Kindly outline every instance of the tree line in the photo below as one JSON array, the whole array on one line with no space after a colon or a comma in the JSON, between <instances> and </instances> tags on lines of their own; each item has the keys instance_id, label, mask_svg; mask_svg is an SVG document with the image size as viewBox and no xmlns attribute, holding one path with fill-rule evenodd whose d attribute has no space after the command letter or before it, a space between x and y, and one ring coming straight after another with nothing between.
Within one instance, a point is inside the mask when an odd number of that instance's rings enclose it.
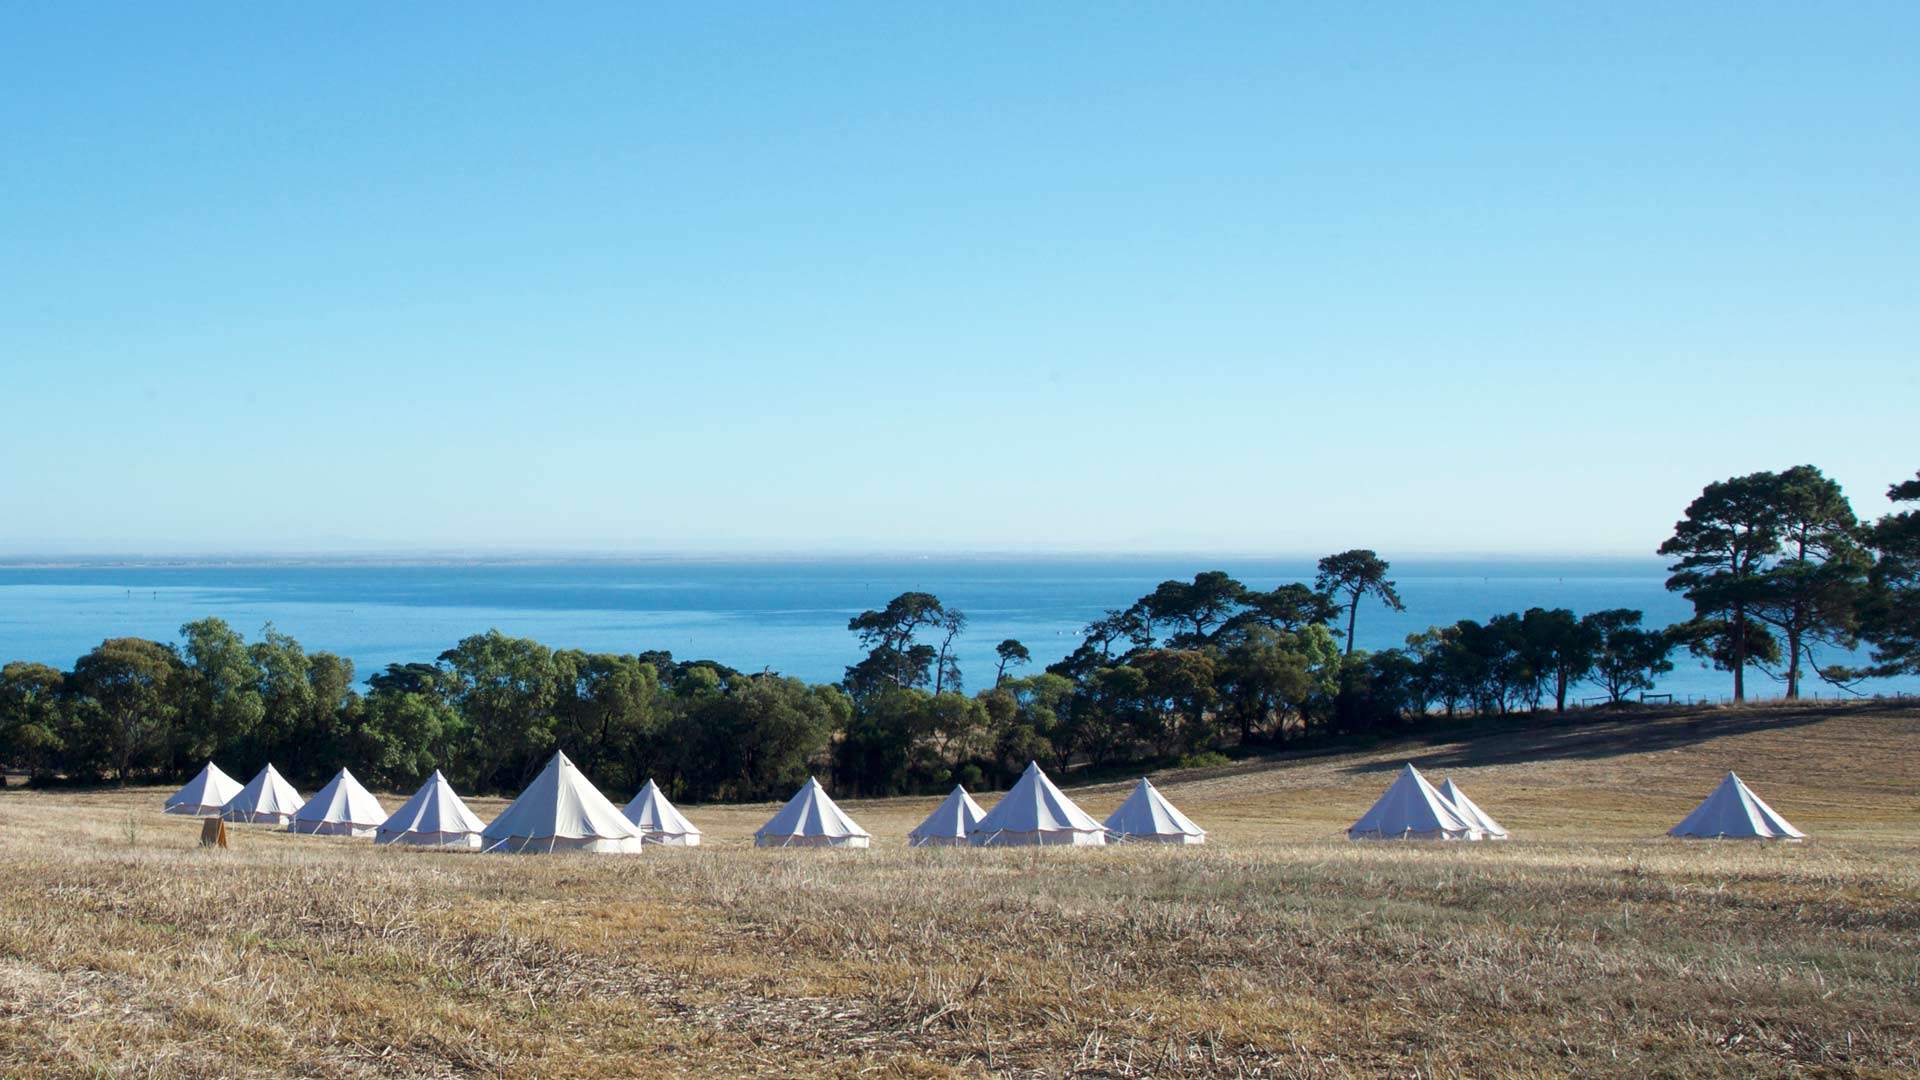
<instances>
[{"instance_id":1,"label":"tree line","mask_svg":"<svg viewBox=\"0 0 1920 1080\"><path fill-rule=\"evenodd\" d=\"M0 767L44 781L179 779L210 758L248 772L271 759L299 783L313 784L344 765L378 788L407 789L438 767L463 791L514 792L559 748L612 791L634 790L652 776L675 797L704 801L781 798L812 774L850 795L885 795L1004 784L1033 758L1057 769L1209 761L1222 752L1405 729L1448 716L1562 710L1584 685L1619 704L1652 687L1682 649L1731 671L1737 699L1750 666L1779 677L1791 698L1809 673L1844 685L1867 676L1920 671L1920 511L1897 512L1869 525L1855 520L1837 484L1806 466L1709 484L1660 550L1674 560L1668 586L1691 599L1696 617L1673 627L1647 627L1639 610L1532 609L1422 630L1394 649L1357 650L1354 639L1363 608L1404 609L1387 561L1364 549L1324 557L1314 580L1256 590L1218 569L1171 581L1088 622L1076 649L1038 672L1021 641L1000 642L990 685L968 694L955 647L968 618L930 593L907 592L848 621L862 654L831 686L653 651L627 654L561 649L491 631L466 638L431 661L390 665L358 686L349 660L301 644L270 626L252 643L216 617L185 624L177 642L109 638L67 669L19 661L0 668ZM1872 664L1855 669L1819 665L1817 646L1852 648L1872 644ZM1920 501L1919 477L1890 489L1895 501Z\"/></svg>"}]
</instances>

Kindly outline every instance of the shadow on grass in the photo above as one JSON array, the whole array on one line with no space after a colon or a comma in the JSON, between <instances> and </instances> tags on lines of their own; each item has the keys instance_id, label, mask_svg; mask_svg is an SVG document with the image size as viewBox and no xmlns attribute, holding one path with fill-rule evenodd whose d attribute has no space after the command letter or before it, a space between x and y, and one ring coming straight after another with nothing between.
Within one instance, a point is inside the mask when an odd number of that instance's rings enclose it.
<instances>
[{"instance_id":1,"label":"shadow on grass","mask_svg":"<svg viewBox=\"0 0 1920 1080\"><path fill-rule=\"evenodd\" d=\"M1726 736L1806 726L1844 715L1912 715L1912 701L1876 700L1855 703L1811 702L1761 704L1738 707L1700 707L1618 712L1587 711L1565 714L1532 714L1484 721L1381 741L1374 749L1404 748L1405 756L1388 761L1356 762L1344 770L1355 775L1391 772L1409 762L1422 769L1462 768L1547 761L1588 761L1693 746ZM1418 750L1443 744L1442 749Z\"/></svg>"}]
</instances>

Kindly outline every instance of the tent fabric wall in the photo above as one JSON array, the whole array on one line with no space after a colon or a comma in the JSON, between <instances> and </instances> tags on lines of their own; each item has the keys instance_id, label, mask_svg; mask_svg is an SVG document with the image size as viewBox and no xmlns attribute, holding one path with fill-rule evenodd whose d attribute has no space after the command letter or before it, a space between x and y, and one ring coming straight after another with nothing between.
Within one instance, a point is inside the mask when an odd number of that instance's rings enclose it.
<instances>
[{"instance_id":1,"label":"tent fabric wall","mask_svg":"<svg viewBox=\"0 0 1920 1080\"><path fill-rule=\"evenodd\" d=\"M1439 792L1409 763L1402 769L1379 799L1348 831L1349 839L1476 840L1482 835L1478 829L1461 818Z\"/></svg>"},{"instance_id":2,"label":"tent fabric wall","mask_svg":"<svg viewBox=\"0 0 1920 1080\"><path fill-rule=\"evenodd\" d=\"M909 846L965 846L968 842L968 834L984 816L984 812L961 785L956 785L942 803L908 834Z\"/></svg>"},{"instance_id":3,"label":"tent fabric wall","mask_svg":"<svg viewBox=\"0 0 1920 1080\"><path fill-rule=\"evenodd\" d=\"M967 835L973 846L1099 846L1106 844L1106 829L1057 788L1035 762L1031 762L1022 776Z\"/></svg>"},{"instance_id":4,"label":"tent fabric wall","mask_svg":"<svg viewBox=\"0 0 1920 1080\"><path fill-rule=\"evenodd\" d=\"M295 814L306 801L295 788L282 777L270 762L259 771L220 811L220 817L229 821L280 826L288 825Z\"/></svg>"},{"instance_id":5,"label":"tent fabric wall","mask_svg":"<svg viewBox=\"0 0 1920 1080\"><path fill-rule=\"evenodd\" d=\"M671 846L698 846L703 834L662 793L653 779L649 778L644 786L622 810L623 816L641 832L646 843Z\"/></svg>"},{"instance_id":6,"label":"tent fabric wall","mask_svg":"<svg viewBox=\"0 0 1920 1080\"><path fill-rule=\"evenodd\" d=\"M1680 838L1765 839L1796 841L1804 839L1806 834L1791 825L1756 794L1733 772L1729 771L1712 793L1684 819L1670 831L1669 835Z\"/></svg>"},{"instance_id":7,"label":"tent fabric wall","mask_svg":"<svg viewBox=\"0 0 1920 1080\"><path fill-rule=\"evenodd\" d=\"M217 817L224 806L243 790L243 785L226 774L213 763L209 761L194 778L164 801L164 812L171 814L208 817Z\"/></svg>"},{"instance_id":8,"label":"tent fabric wall","mask_svg":"<svg viewBox=\"0 0 1920 1080\"><path fill-rule=\"evenodd\" d=\"M839 808L816 779L810 778L798 792L755 833L755 845L763 847L833 847L864 848L869 846L871 835Z\"/></svg>"},{"instance_id":9,"label":"tent fabric wall","mask_svg":"<svg viewBox=\"0 0 1920 1080\"><path fill-rule=\"evenodd\" d=\"M380 825L375 834L375 843L438 847L479 848L482 843L481 834L486 826L465 804L438 769L398 810Z\"/></svg>"},{"instance_id":10,"label":"tent fabric wall","mask_svg":"<svg viewBox=\"0 0 1920 1080\"><path fill-rule=\"evenodd\" d=\"M363 787L347 768L343 768L294 814L287 827L289 831L317 835L340 835L358 837L371 837L389 815L375 797Z\"/></svg>"},{"instance_id":11,"label":"tent fabric wall","mask_svg":"<svg viewBox=\"0 0 1920 1080\"><path fill-rule=\"evenodd\" d=\"M557 751L534 781L482 832L483 851L515 853L578 851L605 853L628 853L641 851L643 836L564 754Z\"/></svg>"},{"instance_id":12,"label":"tent fabric wall","mask_svg":"<svg viewBox=\"0 0 1920 1080\"><path fill-rule=\"evenodd\" d=\"M1440 794L1456 812L1460 818L1480 831L1485 839L1504 840L1509 838L1508 831L1461 791L1450 777L1445 779L1439 790Z\"/></svg>"},{"instance_id":13,"label":"tent fabric wall","mask_svg":"<svg viewBox=\"0 0 1920 1080\"><path fill-rule=\"evenodd\" d=\"M1207 833L1179 811L1147 778L1142 777L1128 797L1106 820L1105 827L1112 837L1128 842L1149 842L1175 844L1204 844Z\"/></svg>"}]
</instances>

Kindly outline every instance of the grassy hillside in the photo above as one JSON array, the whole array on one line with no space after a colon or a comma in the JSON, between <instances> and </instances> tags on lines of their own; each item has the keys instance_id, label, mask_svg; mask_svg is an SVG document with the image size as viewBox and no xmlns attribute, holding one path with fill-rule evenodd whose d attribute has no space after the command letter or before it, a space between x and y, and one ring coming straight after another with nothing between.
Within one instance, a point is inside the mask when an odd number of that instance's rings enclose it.
<instances>
[{"instance_id":1,"label":"grassy hillside","mask_svg":"<svg viewBox=\"0 0 1920 1080\"><path fill-rule=\"evenodd\" d=\"M1215 837L1203 850L910 851L901 839L937 799L844 803L878 839L869 852L753 851L748 836L774 807L686 807L710 845L634 856L509 857L405 851L241 827L231 852L197 849L198 822L160 815L161 790L0 793L0 1070L26 1075L252 1076L969 1075L1744 1074L1916 1075L1920 1058L1920 709L1759 708L1521 731L1157 777L1164 791ZM1340 835L1407 759L1458 782L1518 837L1506 845L1348 844ZM1732 766L1813 841L1795 846L1678 842L1660 836ZM1125 784L1070 790L1097 817L1119 804Z\"/></svg>"}]
</instances>

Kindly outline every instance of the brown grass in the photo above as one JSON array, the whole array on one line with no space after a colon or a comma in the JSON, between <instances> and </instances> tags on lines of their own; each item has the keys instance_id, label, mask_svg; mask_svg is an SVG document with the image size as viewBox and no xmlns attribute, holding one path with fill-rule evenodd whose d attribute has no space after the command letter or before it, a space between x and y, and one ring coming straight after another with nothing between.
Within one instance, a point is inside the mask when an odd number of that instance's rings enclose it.
<instances>
[{"instance_id":1,"label":"brown grass","mask_svg":"<svg viewBox=\"0 0 1920 1080\"><path fill-rule=\"evenodd\" d=\"M506 857L377 849L370 843L240 828L231 852L197 849L198 822L158 814L161 791L0 793L0 1072L22 1075L261 1076L766 1076L1823 1075L1920 1074L1920 711L1831 708L1734 711L1403 745L1279 766L1245 765L1165 777L1161 787L1214 835L1202 850L912 851L900 839L937 799L846 803L881 845L867 852L751 850L748 836L773 807L688 807L710 845L636 856ZM1519 838L1505 845L1348 844L1339 835L1406 759L1456 779ZM1659 838L1731 765L1814 840L1799 846L1675 842ZM1124 784L1072 791L1098 817L1119 803Z\"/></svg>"}]
</instances>

